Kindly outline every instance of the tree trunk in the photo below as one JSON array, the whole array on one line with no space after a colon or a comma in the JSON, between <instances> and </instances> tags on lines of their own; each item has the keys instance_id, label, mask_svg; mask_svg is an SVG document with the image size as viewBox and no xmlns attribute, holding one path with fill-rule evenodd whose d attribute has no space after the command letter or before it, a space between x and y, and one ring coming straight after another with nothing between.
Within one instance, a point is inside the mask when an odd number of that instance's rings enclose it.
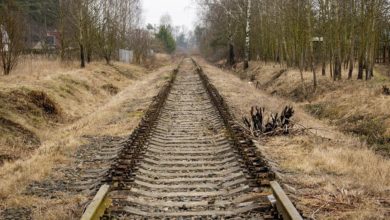
<instances>
[{"instance_id":1,"label":"tree trunk","mask_svg":"<svg viewBox=\"0 0 390 220\"><path fill-rule=\"evenodd\" d=\"M81 68L84 68L85 66L85 58L84 47L83 43L80 43L80 56Z\"/></svg>"},{"instance_id":2,"label":"tree trunk","mask_svg":"<svg viewBox=\"0 0 390 220\"><path fill-rule=\"evenodd\" d=\"M349 62L348 79L352 79L353 72L354 66L355 45L355 30L354 25L355 25L354 21L355 9L355 4L354 0L351 1L352 5L351 8L351 12L350 12L352 17L350 23L351 23L350 38L350 45Z\"/></svg>"},{"instance_id":3,"label":"tree trunk","mask_svg":"<svg viewBox=\"0 0 390 220\"><path fill-rule=\"evenodd\" d=\"M363 62L363 57L361 57L363 56L359 57L358 66L358 75L357 79L360 80L364 79L363 78L364 62L363 64L364 60Z\"/></svg>"},{"instance_id":4,"label":"tree trunk","mask_svg":"<svg viewBox=\"0 0 390 220\"><path fill-rule=\"evenodd\" d=\"M322 76L325 76L326 74L326 63L324 60L322 63Z\"/></svg>"},{"instance_id":5,"label":"tree trunk","mask_svg":"<svg viewBox=\"0 0 390 220\"><path fill-rule=\"evenodd\" d=\"M8 61L7 61L3 63L3 69L4 75L9 75L11 70L10 63L9 65ZM7 56L6 54L5 56Z\"/></svg>"},{"instance_id":6,"label":"tree trunk","mask_svg":"<svg viewBox=\"0 0 390 220\"><path fill-rule=\"evenodd\" d=\"M331 58L329 62L329 67L330 77L333 78L333 58Z\"/></svg>"},{"instance_id":7,"label":"tree trunk","mask_svg":"<svg viewBox=\"0 0 390 220\"><path fill-rule=\"evenodd\" d=\"M312 63L312 67L313 79L313 87L315 91L317 88L317 77L315 68L313 64Z\"/></svg>"},{"instance_id":8,"label":"tree trunk","mask_svg":"<svg viewBox=\"0 0 390 220\"><path fill-rule=\"evenodd\" d=\"M283 48L285 52L285 60L287 64L287 68L288 67L291 65L291 61L287 47L287 43L285 38L287 37L283 36Z\"/></svg>"},{"instance_id":9,"label":"tree trunk","mask_svg":"<svg viewBox=\"0 0 390 220\"><path fill-rule=\"evenodd\" d=\"M92 51L90 47L91 46L88 46L87 51L87 63L90 63L92 60Z\"/></svg>"},{"instance_id":10,"label":"tree trunk","mask_svg":"<svg viewBox=\"0 0 390 220\"><path fill-rule=\"evenodd\" d=\"M59 11L60 9L59 15L60 13L59 17L60 35L60 57L63 62L65 58L65 32L64 23L65 13L64 4L63 0L60 0L59 3Z\"/></svg>"},{"instance_id":11,"label":"tree trunk","mask_svg":"<svg viewBox=\"0 0 390 220\"><path fill-rule=\"evenodd\" d=\"M86 36L86 40L87 38L86 43L87 41L86 46L86 51L87 63L89 64L91 62L92 50L92 42L90 42L94 39L91 38L90 27L87 27L86 30L87 31Z\"/></svg>"},{"instance_id":12,"label":"tree trunk","mask_svg":"<svg viewBox=\"0 0 390 220\"><path fill-rule=\"evenodd\" d=\"M306 98L308 94L305 86L304 78L303 74L304 64L303 58L304 60L303 56L303 52L301 52L302 54L301 53L299 64L300 62L299 66L300 74L301 82L302 90L304 94L305 98Z\"/></svg>"},{"instance_id":13,"label":"tree trunk","mask_svg":"<svg viewBox=\"0 0 390 220\"><path fill-rule=\"evenodd\" d=\"M235 64L235 60L234 47L232 43L229 43L228 48L229 46L228 50L229 48L228 54L229 52L228 57L228 64L229 66L233 66Z\"/></svg>"},{"instance_id":14,"label":"tree trunk","mask_svg":"<svg viewBox=\"0 0 390 220\"><path fill-rule=\"evenodd\" d=\"M387 55L389 59L388 61L390 64L390 42L388 46L387 44Z\"/></svg>"},{"instance_id":15,"label":"tree trunk","mask_svg":"<svg viewBox=\"0 0 390 220\"><path fill-rule=\"evenodd\" d=\"M227 63L230 67L234 65L235 63L234 45L233 42L233 35L232 31L231 22L232 22L230 18L229 17L228 26L228 44L228 50Z\"/></svg>"},{"instance_id":16,"label":"tree trunk","mask_svg":"<svg viewBox=\"0 0 390 220\"><path fill-rule=\"evenodd\" d=\"M371 79L371 74L369 69L371 68L366 68L366 72L365 70L366 74L366 78L364 79L369 80Z\"/></svg>"},{"instance_id":17,"label":"tree trunk","mask_svg":"<svg viewBox=\"0 0 390 220\"><path fill-rule=\"evenodd\" d=\"M353 41L354 36L351 36L350 52L349 57L349 64L348 79L351 79L352 77L354 66L354 39Z\"/></svg>"},{"instance_id":18,"label":"tree trunk","mask_svg":"<svg viewBox=\"0 0 390 220\"><path fill-rule=\"evenodd\" d=\"M354 66L354 62L353 58L350 58L349 67L348 75L348 79L352 79L353 72Z\"/></svg>"},{"instance_id":19,"label":"tree trunk","mask_svg":"<svg viewBox=\"0 0 390 220\"><path fill-rule=\"evenodd\" d=\"M248 5L247 6L246 26L246 30L245 47L245 55L244 66L244 70L248 69L249 65L250 53L250 36L251 26L250 28L251 22L250 23L251 17L251 4L252 0L247 0Z\"/></svg>"},{"instance_id":20,"label":"tree trunk","mask_svg":"<svg viewBox=\"0 0 390 220\"><path fill-rule=\"evenodd\" d=\"M373 78L373 74L374 60L375 60L374 55L371 55L371 58L368 58L366 62L366 80L371 80L372 76Z\"/></svg>"},{"instance_id":21,"label":"tree trunk","mask_svg":"<svg viewBox=\"0 0 390 220\"><path fill-rule=\"evenodd\" d=\"M61 47L60 50L60 57L63 62L65 59L65 43L63 39L63 34L61 34L60 47Z\"/></svg>"},{"instance_id":22,"label":"tree trunk","mask_svg":"<svg viewBox=\"0 0 390 220\"><path fill-rule=\"evenodd\" d=\"M111 60L111 56L108 54L105 55L106 64L109 65ZM138 64L140 60L139 59L139 55L136 55L136 61Z\"/></svg>"},{"instance_id":23,"label":"tree trunk","mask_svg":"<svg viewBox=\"0 0 390 220\"><path fill-rule=\"evenodd\" d=\"M334 65L333 77L334 81L339 80L341 80L341 73L342 67L340 66L342 66L341 62L340 57L336 56L335 60Z\"/></svg>"},{"instance_id":24,"label":"tree trunk","mask_svg":"<svg viewBox=\"0 0 390 220\"><path fill-rule=\"evenodd\" d=\"M83 29L84 23L83 25L84 20L83 13L83 7L82 3L81 3L79 11L79 37L80 55L80 59L81 65L80 63L81 68L84 68L85 66L85 59L84 42Z\"/></svg>"},{"instance_id":25,"label":"tree trunk","mask_svg":"<svg viewBox=\"0 0 390 220\"><path fill-rule=\"evenodd\" d=\"M310 65L313 75L313 84L314 92L317 88L317 78L315 66L314 59L314 55L313 42L311 38L312 38L312 27L311 16L311 12L312 10L310 6L308 12L308 27L309 31L310 49ZM311 5L309 0L309 6Z\"/></svg>"}]
</instances>

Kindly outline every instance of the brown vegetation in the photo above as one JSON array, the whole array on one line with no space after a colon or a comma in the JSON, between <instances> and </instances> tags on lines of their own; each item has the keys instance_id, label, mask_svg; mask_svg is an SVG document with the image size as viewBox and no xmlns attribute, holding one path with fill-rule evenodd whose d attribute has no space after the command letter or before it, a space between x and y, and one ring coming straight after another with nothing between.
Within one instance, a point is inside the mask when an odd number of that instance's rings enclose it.
<instances>
[{"instance_id":1,"label":"brown vegetation","mask_svg":"<svg viewBox=\"0 0 390 220\"><path fill-rule=\"evenodd\" d=\"M133 65L114 63L110 66L99 63L95 63L82 70L77 70L72 67L62 67L51 73L46 74L47 68L40 68L44 74L39 74L40 70L34 70L32 74L28 76L20 72L2 78L7 84L0 83L0 92L11 90L19 93L17 100L23 103L23 111L19 112L13 108L19 104L6 101L8 96L1 98L0 131L6 130L7 137L0 136L2 142L0 159L4 160L0 170L0 198L2 202L0 206L0 218L2 212L21 213L26 210L33 219L67 219L76 218L81 215L79 205L87 200L84 194L74 195L70 193L62 193L48 198L26 193L25 189L33 182L42 181L48 178L63 178L61 172L56 171L59 167L78 166L72 163L74 152L87 141L86 136L128 136L138 123L143 113L170 73L170 65L150 73L146 69ZM35 145L33 149L25 149L24 141L28 141ZM45 61L41 61L49 64L48 68L58 65L55 61ZM12 141L15 145L9 145L6 140ZM35 80L38 75L40 80ZM6 149L12 149L6 153ZM24 69L22 64L19 68ZM56 114L56 118L51 117Z\"/></svg>"},{"instance_id":2,"label":"brown vegetation","mask_svg":"<svg viewBox=\"0 0 390 220\"><path fill-rule=\"evenodd\" d=\"M328 74L336 81L345 78L353 78L370 80L374 75L374 67L377 62L384 63L390 62L390 39L389 35L390 25L390 2L385 0L353 0L349 1L327 0L309 0L305 1L287 0L276 0L272 1L262 0L255 1L247 0L198 0L202 13L200 24L195 28L195 33L202 55L213 61L217 61L224 58L228 66L235 67L235 61L243 61L242 69L247 70L249 60L269 61L293 67L299 68L300 73L310 69L313 76L311 85L302 85L302 92L308 88L316 90L318 83L318 73ZM345 76L342 76L342 69L347 69ZM354 69L358 69L355 76L353 76ZM316 65L321 65L320 70L316 69ZM303 81L303 77L301 73L301 81Z\"/></svg>"},{"instance_id":3,"label":"brown vegetation","mask_svg":"<svg viewBox=\"0 0 390 220\"><path fill-rule=\"evenodd\" d=\"M390 100L382 92L383 85L389 84L390 80L385 74L386 72L386 66L379 66L375 70L375 77L369 82L361 82L357 80L342 80L336 83L330 78L326 76L321 76L317 79L319 83L316 91L309 89L312 76L310 72L303 72L304 82L304 86L307 90L302 89L301 77L299 69L290 68L275 80L275 76L286 67L271 63L252 62L252 66L250 70L256 77L254 84L258 83L258 88L262 89L271 94L281 96L297 102L308 112L314 116L319 118L328 120L335 125L341 130L356 135L382 153L387 154L390 152L390 113L387 108L390 104ZM240 71L239 74L245 74Z\"/></svg>"},{"instance_id":4,"label":"brown vegetation","mask_svg":"<svg viewBox=\"0 0 390 220\"><path fill-rule=\"evenodd\" d=\"M357 139L339 132L337 128L316 119L305 112L304 107L299 104L293 104L295 110L294 123L298 126L302 126L310 130L305 134L290 136L279 136L260 139L258 143L259 149L273 165L273 168L284 188L297 206L307 217L318 219L385 219L389 215L387 205L390 200L389 194L390 190L388 183L390 179L390 164L389 160L377 154L366 145ZM238 119L245 114L254 103L258 103L273 112L277 112L287 104L294 103L285 98L269 95L264 91L257 89L254 84L241 80L232 73L225 72L200 61L200 65L205 65L204 71L210 78L212 82L226 99ZM274 83L282 88L289 88L300 85L299 71L287 70L288 78L298 82L294 84L290 81L283 82L287 77L283 77ZM276 71L271 65L261 67L261 76L267 75L270 79ZM265 72L266 67L270 69ZM343 92L339 91L338 96Z\"/></svg>"},{"instance_id":5,"label":"brown vegetation","mask_svg":"<svg viewBox=\"0 0 390 220\"><path fill-rule=\"evenodd\" d=\"M383 94L386 95L390 95L390 90L387 86L383 86Z\"/></svg>"},{"instance_id":6,"label":"brown vegetation","mask_svg":"<svg viewBox=\"0 0 390 220\"><path fill-rule=\"evenodd\" d=\"M60 62L47 60L43 58L32 58L31 64L28 58L16 68L14 74L7 76L2 76L0 84L0 115L2 122L0 125L0 129L4 131L0 135L0 143L1 147L0 154L4 158L18 158L28 155L32 150L36 148L50 136L51 131L73 122L93 112L95 108L108 100L133 81L138 79L146 70L142 68L118 63L109 66L98 63L84 70L77 70L72 65L68 66L64 66Z\"/></svg>"}]
</instances>

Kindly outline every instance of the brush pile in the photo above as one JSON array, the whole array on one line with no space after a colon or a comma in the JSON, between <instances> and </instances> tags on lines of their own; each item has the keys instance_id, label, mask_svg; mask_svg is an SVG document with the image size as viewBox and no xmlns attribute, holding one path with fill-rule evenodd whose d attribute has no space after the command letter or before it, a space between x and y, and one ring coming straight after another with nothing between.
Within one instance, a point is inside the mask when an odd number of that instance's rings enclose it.
<instances>
[{"instance_id":1,"label":"brush pile","mask_svg":"<svg viewBox=\"0 0 390 220\"><path fill-rule=\"evenodd\" d=\"M265 120L265 108L255 106L251 108L251 117L248 119L247 117L243 117L243 122L245 125L251 132L254 136L258 137L264 135L270 136L279 135L288 135L293 126L291 119L294 114L294 110L292 106L286 106L281 113L272 114Z\"/></svg>"},{"instance_id":2,"label":"brush pile","mask_svg":"<svg viewBox=\"0 0 390 220\"><path fill-rule=\"evenodd\" d=\"M383 94L389 96L390 96L390 88L386 86L383 86Z\"/></svg>"}]
</instances>

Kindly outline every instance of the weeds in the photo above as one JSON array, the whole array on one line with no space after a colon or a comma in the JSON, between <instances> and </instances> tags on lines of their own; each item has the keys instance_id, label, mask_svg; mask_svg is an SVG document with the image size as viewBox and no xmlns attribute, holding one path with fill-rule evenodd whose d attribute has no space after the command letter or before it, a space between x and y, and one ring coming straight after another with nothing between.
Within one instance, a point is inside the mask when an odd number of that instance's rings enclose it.
<instances>
[{"instance_id":1,"label":"weeds","mask_svg":"<svg viewBox=\"0 0 390 220\"><path fill-rule=\"evenodd\" d=\"M387 137L386 132L387 132L387 128L385 123L386 117L378 116L373 116L369 114L355 114L345 117L345 110L338 106L333 105L330 103L317 103L315 104L309 104L305 105L306 110L311 114L321 119L329 119L343 131L359 136L363 141L367 141L368 144L375 145L376 148L390 152L390 137Z\"/></svg>"},{"instance_id":2,"label":"weeds","mask_svg":"<svg viewBox=\"0 0 390 220\"><path fill-rule=\"evenodd\" d=\"M259 149L267 159L271 161L282 185L291 186L284 189L292 188L297 189L289 191L292 199L300 210L307 216L317 219L385 219L388 214L387 204L389 200L390 163L388 159L378 154L368 147L365 143L350 135L346 135L327 123L316 119L306 112L313 113L318 118L334 120L333 125L338 120L350 117L348 120L352 121L363 120L368 113L380 116L371 129L377 129L379 123L388 128L388 106L390 106L382 96L376 96L368 91L362 83L357 83L340 91L340 87L337 82L331 87L317 88L315 102L304 106L306 111L298 104L294 105L294 122L314 131L287 137L283 135L262 138L257 141ZM264 107L273 111L280 110L287 101L281 97L269 95L263 91L251 86L233 75L211 66L207 66L206 62L201 62L210 79L232 108L235 115L244 115L254 103L261 101ZM287 91L300 84L299 74L289 70L286 78L284 73L267 91L277 90L279 94L287 94L286 97L290 97ZM262 65L260 80L265 81L263 77L271 76L276 70L269 65ZM375 86L374 90L378 91L379 86Z\"/></svg>"},{"instance_id":3,"label":"weeds","mask_svg":"<svg viewBox=\"0 0 390 220\"><path fill-rule=\"evenodd\" d=\"M104 84L101 88L106 91L111 95L116 95L119 91L118 87L114 86L114 85L110 83L108 84Z\"/></svg>"},{"instance_id":4,"label":"weeds","mask_svg":"<svg viewBox=\"0 0 390 220\"><path fill-rule=\"evenodd\" d=\"M383 92L381 92L385 95L390 96L390 88L386 87L388 86L383 86Z\"/></svg>"}]
</instances>

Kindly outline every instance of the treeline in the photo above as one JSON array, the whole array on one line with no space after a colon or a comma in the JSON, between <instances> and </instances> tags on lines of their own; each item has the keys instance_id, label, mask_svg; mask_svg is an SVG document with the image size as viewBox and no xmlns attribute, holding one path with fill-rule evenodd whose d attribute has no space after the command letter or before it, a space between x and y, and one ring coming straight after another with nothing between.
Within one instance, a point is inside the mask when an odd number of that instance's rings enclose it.
<instances>
[{"instance_id":1,"label":"treeline","mask_svg":"<svg viewBox=\"0 0 390 220\"><path fill-rule=\"evenodd\" d=\"M1 29L0 50L1 62L4 74L8 74L16 63L20 53L27 49L28 40L35 40L38 31L42 40L45 38L49 30L55 30L58 34L59 46L58 48L61 59L65 60L74 58L76 52L82 68L93 59L104 59L108 64L115 57L119 48L127 49L131 48L134 52L134 57L137 62L141 62L146 58L150 42L150 38L147 30L140 28L141 10L140 0L123 0L119 1L113 0L0 0L0 21Z\"/></svg>"},{"instance_id":2,"label":"treeline","mask_svg":"<svg viewBox=\"0 0 390 220\"><path fill-rule=\"evenodd\" d=\"M357 79L370 79L373 75L373 69L377 57L381 57L383 62L387 60L390 62L390 0L384 0L257 0L198 0L203 15L201 24L196 28L195 32L201 52L207 56L217 55L216 59L226 56L227 64L232 65L239 59L244 60L244 68L247 68L249 59L280 62L289 66L296 66L302 70L310 68L313 72L314 77L314 88L317 84L316 67L321 66L321 71L324 76L328 65L329 73L334 80L342 79L342 69L346 69L348 73L348 78L353 78L354 66L357 66Z\"/></svg>"}]
</instances>

